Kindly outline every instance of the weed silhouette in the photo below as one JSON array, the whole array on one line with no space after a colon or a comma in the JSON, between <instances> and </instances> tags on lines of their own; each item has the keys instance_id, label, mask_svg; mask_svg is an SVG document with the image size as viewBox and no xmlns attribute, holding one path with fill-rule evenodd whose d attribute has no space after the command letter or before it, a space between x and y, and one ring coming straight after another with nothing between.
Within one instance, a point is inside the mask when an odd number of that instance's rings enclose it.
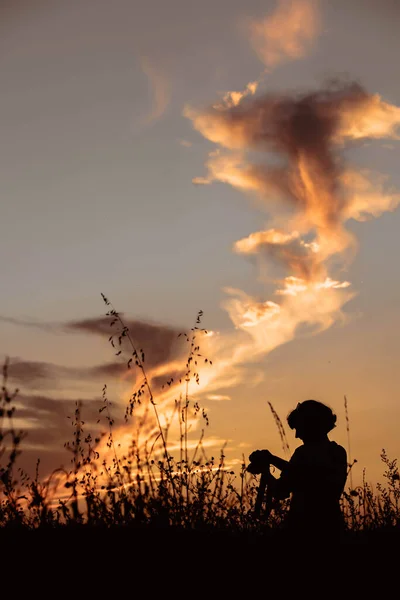
<instances>
[{"instance_id":1,"label":"weed silhouette","mask_svg":"<svg viewBox=\"0 0 400 600\"><path fill-rule=\"evenodd\" d=\"M132 443L123 454L114 439L114 419L105 384L99 417L107 428L99 438L86 429L84 404L77 403L72 421L74 438L64 446L71 454L71 470L59 468L49 475L39 476L40 460L33 480L17 466L25 433L16 430L13 420L18 389L11 393L8 386L8 361L4 364L0 406L0 527L2 531L35 532L39 535L67 536L70 531L83 537L103 532L123 538L127 533L150 545L167 535L182 542L227 548L274 544L287 541L288 532L301 541L313 535L325 540L338 540L350 543L363 543L382 540L399 540L400 508L400 481L396 458L391 460L383 449L381 456L386 483L373 489L364 477L362 486L346 488L347 460L345 449L328 439L328 434L334 426L336 417L327 406L312 400L300 403L288 418L288 424L303 443L288 460L289 448L284 427L274 407L269 405L281 439L285 458L275 457L268 450L254 451L249 464L243 459L238 473L226 463L225 448L221 448L218 457L208 456L204 445L205 431L209 422L206 410L193 399L190 387L199 381L197 361L213 364L200 353L201 337L207 331L201 327L202 311L198 313L194 327L182 336L186 339L188 351L185 372L182 378L183 391L175 401L174 415L178 419L179 447L173 449L169 439L170 422L161 423L158 403L145 367L144 352L134 344L134 336L107 298L103 296L113 328L109 340L119 356L126 341L130 352L126 369L136 368L140 376L128 403L125 418L128 424L140 407L137 419L138 429L146 426L146 416L152 412L156 426L146 444L140 444L132 426ZM194 447L189 444L190 419L202 420L203 426ZM97 445L104 438L111 453L111 462L101 461ZM281 477L277 480L269 471L269 464L281 469Z\"/></svg>"}]
</instances>

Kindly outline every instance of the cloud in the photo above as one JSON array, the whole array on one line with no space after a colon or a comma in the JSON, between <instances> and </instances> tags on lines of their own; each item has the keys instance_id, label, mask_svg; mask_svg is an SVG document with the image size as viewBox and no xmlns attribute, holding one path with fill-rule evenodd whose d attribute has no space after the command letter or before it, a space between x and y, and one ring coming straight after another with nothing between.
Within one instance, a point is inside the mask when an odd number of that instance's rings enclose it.
<instances>
[{"instance_id":1,"label":"cloud","mask_svg":"<svg viewBox=\"0 0 400 600\"><path fill-rule=\"evenodd\" d=\"M382 194L382 184L360 175L355 176L337 153L350 141L365 139L397 138L400 121L400 108L384 102L378 95L369 94L357 83L344 84L336 83L330 87L313 93L293 95L262 95L246 101L237 106L222 110L212 107L204 112L186 108L185 115L192 120L194 128L220 147L210 154L207 164L208 171L207 182L220 181L245 191L256 192L272 209L271 199L275 198L278 213L282 213L282 205L292 206L296 211L297 219L288 233L292 235L295 228L302 234L313 230L317 231L318 252L308 252L308 259L320 262L333 254L342 252L355 242L342 225L351 216L355 218L360 214L360 206L374 214L394 209L399 200L394 193ZM251 151L257 151L266 160L257 162L249 158ZM281 158L281 164L268 164L269 152ZM286 241L282 248L287 252L288 246Z\"/></svg>"},{"instance_id":2,"label":"cloud","mask_svg":"<svg viewBox=\"0 0 400 600\"><path fill-rule=\"evenodd\" d=\"M184 338L178 338L180 330L166 325L138 320L126 319L126 325L129 329L132 338L138 349L142 349L145 354L145 362L150 368L161 364L173 357L181 355L184 347ZM12 369L15 379L21 380L25 379L29 381L60 377L78 378L102 375L118 376L126 367L126 363L105 364L86 369L72 368L67 368L47 363L27 361L16 357L12 359ZM56 322L52 323L38 322L32 319L19 319L0 315L0 322L17 326L37 329L47 333L76 333L98 335L107 339L118 330L110 325L111 319L107 316L84 319L68 322ZM126 344L123 348L123 355L131 354L131 349Z\"/></svg>"},{"instance_id":3,"label":"cloud","mask_svg":"<svg viewBox=\"0 0 400 600\"><path fill-rule=\"evenodd\" d=\"M22 383L28 386L32 385L34 386L41 385L49 380L55 380L60 373L64 368L45 362L37 361L28 361L17 358L11 358L8 367L8 376L13 382Z\"/></svg>"},{"instance_id":4,"label":"cloud","mask_svg":"<svg viewBox=\"0 0 400 600\"><path fill-rule=\"evenodd\" d=\"M230 108L239 105L242 101L242 100L250 95L255 95L260 83L263 78L263 74L258 80L250 82L246 85L245 89L241 91L229 91L224 93L222 97L222 101L215 104L213 108L221 109Z\"/></svg>"},{"instance_id":5,"label":"cloud","mask_svg":"<svg viewBox=\"0 0 400 600\"><path fill-rule=\"evenodd\" d=\"M31 328L41 330L47 332L53 332L60 326L56 323L48 323L32 320L34 319L20 319L9 317L4 316L0 316L0 322L17 326Z\"/></svg>"},{"instance_id":6,"label":"cloud","mask_svg":"<svg viewBox=\"0 0 400 600\"><path fill-rule=\"evenodd\" d=\"M314 41L320 30L320 22L318 6L319 0L279 0L275 12L262 19L247 19L247 26L246 30L252 45L258 55L267 67L258 78L248 83L243 89L224 92L221 100L213 105L213 109L222 110L228 109L238 106L249 96L254 96L273 68L285 61L298 59L304 57L312 47ZM206 178L197 178L192 182L200 184L210 183Z\"/></svg>"},{"instance_id":7,"label":"cloud","mask_svg":"<svg viewBox=\"0 0 400 600\"><path fill-rule=\"evenodd\" d=\"M216 146L206 161L207 175L201 179L203 183L224 182L239 190L256 195L270 218L269 228L251 233L233 245L234 252L255 257L264 268L273 259L286 269L283 278L276 281L272 299L253 297L238 289L226 288L227 297L223 304L235 328L234 333L210 340L213 361L216 365L213 376L207 375L202 389L210 393L222 388L219 378L226 377L225 387L244 381L248 365L299 335L318 333L345 319L341 308L355 296L348 281L338 280L331 271L346 265L357 247L356 237L345 227L349 219L364 220L396 208L400 203L400 195L388 186L385 177L375 175L366 169L357 171L346 163L343 150L356 141L397 139L400 122L400 108L387 103L377 94L370 94L357 83L335 81L320 90L303 93L286 93L249 95L238 103L230 106L212 105L206 109L185 108L184 114L192 121L193 127Z\"/></svg>"},{"instance_id":8,"label":"cloud","mask_svg":"<svg viewBox=\"0 0 400 600\"><path fill-rule=\"evenodd\" d=\"M127 366L126 362L108 362L110 363L105 363L84 369L80 369L79 371L75 370L76 374L82 373L82 376L90 378L97 379L101 376L102 377L108 377L120 379L122 376L127 374Z\"/></svg>"},{"instance_id":9,"label":"cloud","mask_svg":"<svg viewBox=\"0 0 400 600\"><path fill-rule=\"evenodd\" d=\"M65 398L66 394L74 395L75 387L71 382L83 381L89 383L92 388L95 383L102 385L110 379L124 380L123 388L115 400L115 409L124 415L133 389L143 382L143 372L133 364L129 370L127 363L132 354L132 349L127 346L119 358L109 362L87 367L67 367L44 361L30 361L15 356L10 359L8 367L10 386L22 388L25 396L18 395L18 418L21 428L29 430L29 446L31 459L36 451L40 456L42 449L47 455L46 461L50 464L52 460L46 445L53 440L58 441L64 436L66 407L70 408L74 402L54 397L56 393ZM178 337L179 331L169 326L126 319L126 323L139 351L143 350L145 354L145 366L147 379L154 394L164 394L163 390L169 390L185 379L187 354L189 350L185 335ZM58 324L52 331L93 335L104 337L106 343L112 333L119 334L115 326L110 328L110 317L101 317ZM45 391L50 397L36 394L38 390ZM85 394L91 393L89 388Z\"/></svg>"},{"instance_id":10,"label":"cloud","mask_svg":"<svg viewBox=\"0 0 400 600\"><path fill-rule=\"evenodd\" d=\"M251 255L253 254L271 258L276 262L283 264L285 268L290 270L295 276L308 280L316 279L323 271L323 264L318 255L319 251L319 245L315 242L306 242L300 238L299 232L295 231L288 233L275 229L256 232L251 234L247 237L237 241L234 246L234 250L240 254Z\"/></svg>"},{"instance_id":11,"label":"cloud","mask_svg":"<svg viewBox=\"0 0 400 600\"><path fill-rule=\"evenodd\" d=\"M149 125L162 117L168 106L171 95L171 85L168 79L151 61L148 57L141 57L140 62L141 68L148 80L152 107L148 114L143 118L142 123L144 125Z\"/></svg>"},{"instance_id":12,"label":"cloud","mask_svg":"<svg viewBox=\"0 0 400 600\"><path fill-rule=\"evenodd\" d=\"M250 39L253 47L261 60L269 67L274 67L287 60L294 60L302 58L308 53L320 31L320 20L317 0L279 0L276 11L262 20L251 20L249 26Z\"/></svg>"},{"instance_id":13,"label":"cloud","mask_svg":"<svg viewBox=\"0 0 400 600\"><path fill-rule=\"evenodd\" d=\"M169 360L173 357L181 354L184 347L184 343L183 338L178 337L180 331L172 327L160 324L135 320L126 319L125 323L129 330L132 339L138 351L142 349L145 356L145 363L151 367L162 364ZM70 322L64 325L67 330L72 331L97 335L107 338L116 333L117 324L113 327L110 326L110 317L101 317ZM127 343L124 349L130 354L133 352Z\"/></svg>"},{"instance_id":14,"label":"cloud","mask_svg":"<svg viewBox=\"0 0 400 600\"><path fill-rule=\"evenodd\" d=\"M227 401L231 400L231 397L229 395L215 394L209 394L205 397L209 400L218 402L219 401Z\"/></svg>"},{"instance_id":15,"label":"cloud","mask_svg":"<svg viewBox=\"0 0 400 600\"><path fill-rule=\"evenodd\" d=\"M95 398L88 400L58 398L42 395L34 395L18 394L16 398L17 407L15 415L20 419L34 422L38 427L29 427L29 431L36 430L42 439L48 435L53 436L53 432L48 431L57 428L62 428L71 429L71 423L67 417L73 417L77 402L82 404L82 417L88 425L95 425L99 417L99 410L102 406L103 402L101 398Z\"/></svg>"},{"instance_id":16,"label":"cloud","mask_svg":"<svg viewBox=\"0 0 400 600\"><path fill-rule=\"evenodd\" d=\"M13 357L9 359L8 370L8 377L14 384L25 387L23 389L31 388L38 389L42 388L53 389L66 385L66 381L71 381L88 380L99 381L100 377L105 377L120 378L127 373L127 367L126 363L116 362L105 363L91 367L67 367L43 361L34 361L24 360L17 357Z\"/></svg>"}]
</instances>

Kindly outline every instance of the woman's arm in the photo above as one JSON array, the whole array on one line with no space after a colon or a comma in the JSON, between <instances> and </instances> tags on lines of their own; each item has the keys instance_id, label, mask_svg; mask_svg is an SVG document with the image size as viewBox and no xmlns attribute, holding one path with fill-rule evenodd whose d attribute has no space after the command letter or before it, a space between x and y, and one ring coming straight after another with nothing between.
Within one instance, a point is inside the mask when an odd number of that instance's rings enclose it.
<instances>
[{"instance_id":1,"label":"woman's arm","mask_svg":"<svg viewBox=\"0 0 400 600\"><path fill-rule=\"evenodd\" d=\"M271 454L270 463L272 465L279 469L279 470L284 471L286 467L287 467L289 463L288 461L277 456Z\"/></svg>"},{"instance_id":2,"label":"woman's arm","mask_svg":"<svg viewBox=\"0 0 400 600\"><path fill-rule=\"evenodd\" d=\"M269 483L272 494L277 499L283 499L289 497L296 487L299 476L298 470L296 466L300 449L296 449L289 462L279 457L272 455L270 456L271 464L281 470L281 474L279 478L274 478L271 476L274 480L270 479Z\"/></svg>"}]
</instances>

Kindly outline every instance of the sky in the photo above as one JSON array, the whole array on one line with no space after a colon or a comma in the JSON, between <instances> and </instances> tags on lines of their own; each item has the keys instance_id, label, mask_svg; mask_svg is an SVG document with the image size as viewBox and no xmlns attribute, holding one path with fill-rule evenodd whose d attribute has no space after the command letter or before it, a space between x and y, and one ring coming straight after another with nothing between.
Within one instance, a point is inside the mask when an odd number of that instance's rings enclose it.
<instances>
[{"instance_id":1,"label":"sky","mask_svg":"<svg viewBox=\"0 0 400 600\"><path fill-rule=\"evenodd\" d=\"M9 386L18 388L16 423L27 431L20 463L31 473L39 456L43 475L71 459L63 446L72 436L71 422L76 400L83 400L87 425L99 430L97 419L104 383L115 409L118 438L124 446L133 428L122 420L128 395L139 380L126 367L128 349L118 356L110 344L102 292L124 316L135 340L145 350L146 364L165 415L180 391L175 381L167 393L161 389L162 378L182 376L185 342L177 334L194 326L199 309L203 312L201 324L209 333L200 342L213 363L201 366L200 385L191 387L209 416L208 447L215 455L224 444L228 463L237 466L252 450L263 447L282 455L281 442L268 402L283 420L296 403L312 397L330 405L339 418L332 436L358 461L353 470L354 480L378 481L384 471L379 452L384 448L393 459L400 455L398 387L400 351L398 347L400 286L398 281L400 176L397 165L400 88L398 72L400 5L394 0L296 0L274 1L204 0L200 3L180 0L136 2L125 0L4 0L0 7L0 75L3 83L0 106L2 204L0 227L1 274L0 353L10 359ZM343 398L349 403L350 447ZM291 452L299 443L286 429ZM203 425L193 423L194 438Z\"/></svg>"}]
</instances>

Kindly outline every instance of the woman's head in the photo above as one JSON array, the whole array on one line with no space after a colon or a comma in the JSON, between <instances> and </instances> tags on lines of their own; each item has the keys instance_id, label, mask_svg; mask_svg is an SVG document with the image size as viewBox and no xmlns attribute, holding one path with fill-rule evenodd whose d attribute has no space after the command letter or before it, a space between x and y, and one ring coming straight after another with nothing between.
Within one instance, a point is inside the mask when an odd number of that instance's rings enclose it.
<instances>
[{"instance_id":1,"label":"woman's head","mask_svg":"<svg viewBox=\"0 0 400 600\"><path fill-rule=\"evenodd\" d=\"M287 420L289 427L296 430L296 437L303 439L308 439L315 438L327 435L335 426L336 422L336 416L330 408L322 403L314 400L307 400L298 404L296 408L288 415Z\"/></svg>"}]
</instances>

